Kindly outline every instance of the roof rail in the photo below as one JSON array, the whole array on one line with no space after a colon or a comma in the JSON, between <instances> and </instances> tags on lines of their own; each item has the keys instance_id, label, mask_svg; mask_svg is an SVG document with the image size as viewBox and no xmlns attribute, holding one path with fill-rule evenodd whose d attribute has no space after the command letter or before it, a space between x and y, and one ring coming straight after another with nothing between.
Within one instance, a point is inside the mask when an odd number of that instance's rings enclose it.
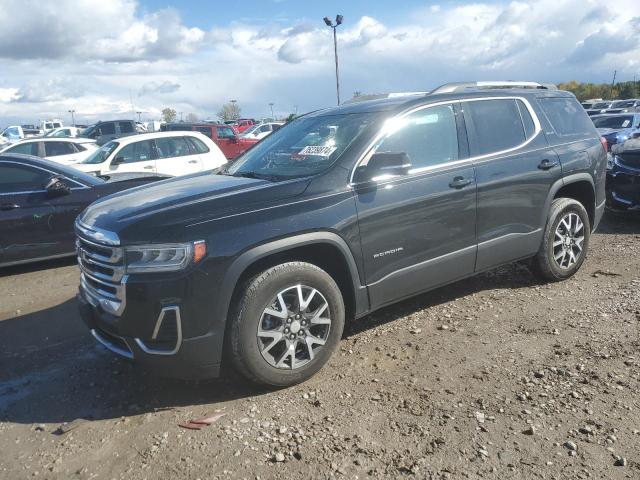
<instances>
[{"instance_id":1,"label":"roof rail","mask_svg":"<svg viewBox=\"0 0 640 480\"><path fill-rule=\"evenodd\" d=\"M557 90L557 86L549 83L542 84L542 83L527 81L480 81L476 82L454 82L445 84L438 87L431 92L431 94L450 93L458 92L470 89L486 89L521 88L544 89Z\"/></svg>"}]
</instances>

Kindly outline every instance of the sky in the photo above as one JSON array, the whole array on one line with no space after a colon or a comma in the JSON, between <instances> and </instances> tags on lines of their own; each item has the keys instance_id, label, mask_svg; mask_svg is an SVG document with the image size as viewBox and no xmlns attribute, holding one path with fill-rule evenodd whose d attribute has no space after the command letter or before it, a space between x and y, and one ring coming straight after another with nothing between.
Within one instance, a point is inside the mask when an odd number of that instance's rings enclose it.
<instances>
[{"instance_id":1,"label":"sky","mask_svg":"<svg viewBox=\"0 0 640 480\"><path fill-rule=\"evenodd\" d=\"M195 1L145 0L0 0L0 126L57 117L70 124L69 110L75 110L77 123L90 123L100 119L137 117L139 111L143 120L159 119L161 109L168 106L185 115L192 112L203 119L212 118L224 103L236 99L244 117L269 117L271 102L277 117L336 104L332 32L321 19L326 16L344 15L344 23L337 29L342 99L349 99L354 92L373 93L429 90L445 82L473 80L531 80L543 82L579 81L610 82L615 69L618 81L640 79L640 11L635 0L450 1L325 0L321 2L292 0Z\"/></svg>"}]
</instances>

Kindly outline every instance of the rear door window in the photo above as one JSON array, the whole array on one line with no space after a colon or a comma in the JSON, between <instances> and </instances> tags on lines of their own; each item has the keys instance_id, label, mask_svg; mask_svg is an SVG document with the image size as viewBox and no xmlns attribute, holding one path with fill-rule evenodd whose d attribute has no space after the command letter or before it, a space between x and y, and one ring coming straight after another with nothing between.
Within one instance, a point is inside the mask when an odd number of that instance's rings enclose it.
<instances>
[{"instance_id":1,"label":"rear door window","mask_svg":"<svg viewBox=\"0 0 640 480\"><path fill-rule=\"evenodd\" d=\"M111 122L107 123L104 123L99 126L101 134L102 135L115 135L116 131L115 130L115 123Z\"/></svg>"},{"instance_id":2,"label":"rear door window","mask_svg":"<svg viewBox=\"0 0 640 480\"><path fill-rule=\"evenodd\" d=\"M44 142L45 150L45 157L52 157L64 155L70 155L76 153L74 146L68 142L55 141L51 142Z\"/></svg>"},{"instance_id":3,"label":"rear door window","mask_svg":"<svg viewBox=\"0 0 640 480\"><path fill-rule=\"evenodd\" d=\"M463 108L470 120L468 127L472 132L471 138L475 139L471 143L472 156L477 156L495 153L511 149L523 144L526 140L523 120L518 105L514 99L492 99L488 100L468 101L463 103Z\"/></svg>"},{"instance_id":4,"label":"rear door window","mask_svg":"<svg viewBox=\"0 0 640 480\"><path fill-rule=\"evenodd\" d=\"M121 133L132 133L136 130L131 122L120 122L118 123L120 130Z\"/></svg>"},{"instance_id":5,"label":"rear door window","mask_svg":"<svg viewBox=\"0 0 640 480\"><path fill-rule=\"evenodd\" d=\"M185 137L187 140L191 145L194 151L200 154L207 153L210 151L208 147L200 140L194 137Z\"/></svg>"},{"instance_id":6,"label":"rear door window","mask_svg":"<svg viewBox=\"0 0 640 480\"><path fill-rule=\"evenodd\" d=\"M171 138L159 138L155 139L157 152L160 159L184 156L191 154L188 143L184 137L173 137Z\"/></svg>"},{"instance_id":7,"label":"rear door window","mask_svg":"<svg viewBox=\"0 0 640 480\"><path fill-rule=\"evenodd\" d=\"M575 98L565 97L551 97L549 98L539 98L538 100L543 111L556 133L560 136L565 136L591 134L594 130L593 122L585 112Z\"/></svg>"},{"instance_id":8,"label":"rear door window","mask_svg":"<svg viewBox=\"0 0 640 480\"><path fill-rule=\"evenodd\" d=\"M135 142L125 146L116 154L116 158L123 157L124 163L133 163L147 161L153 159L153 151L151 141L143 141L139 142Z\"/></svg>"}]
</instances>

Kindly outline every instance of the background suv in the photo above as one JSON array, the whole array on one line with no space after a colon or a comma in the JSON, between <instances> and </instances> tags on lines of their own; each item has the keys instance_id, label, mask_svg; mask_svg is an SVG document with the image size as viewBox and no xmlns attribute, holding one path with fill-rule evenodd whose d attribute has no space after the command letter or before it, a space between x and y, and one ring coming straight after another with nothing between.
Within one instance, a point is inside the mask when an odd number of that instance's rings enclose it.
<instances>
[{"instance_id":1,"label":"background suv","mask_svg":"<svg viewBox=\"0 0 640 480\"><path fill-rule=\"evenodd\" d=\"M131 172L144 172L175 176L185 175L214 169L220 167L226 163L226 159L218 147L208 138L197 132L157 132L137 135L114 140L104 145L80 163L72 165L77 169L99 176L107 176L114 173Z\"/></svg>"},{"instance_id":2,"label":"background suv","mask_svg":"<svg viewBox=\"0 0 640 480\"><path fill-rule=\"evenodd\" d=\"M102 145L113 139L125 136L138 134L136 124L133 120L116 120L114 121L101 121L94 124L79 132L78 136L88 138L95 140L98 145Z\"/></svg>"},{"instance_id":3,"label":"background suv","mask_svg":"<svg viewBox=\"0 0 640 480\"><path fill-rule=\"evenodd\" d=\"M606 151L593 124L572 94L534 84L492 83L446 85L428 94L365 101L314 112L296 119L264 139L217 175L195 175L124 193L94 203L76 221L81 279L79 298L82 316L96 339L115 352L168 375L196 378L216 376L224 358L249 380L284 387L307 379L325 364L341 339L345 319L360 317L380 307L509 262L527 259L539 277L555 282L573 276L585 259L590 236L603 214L605 199Z\"/></svg>"}]
</instances>

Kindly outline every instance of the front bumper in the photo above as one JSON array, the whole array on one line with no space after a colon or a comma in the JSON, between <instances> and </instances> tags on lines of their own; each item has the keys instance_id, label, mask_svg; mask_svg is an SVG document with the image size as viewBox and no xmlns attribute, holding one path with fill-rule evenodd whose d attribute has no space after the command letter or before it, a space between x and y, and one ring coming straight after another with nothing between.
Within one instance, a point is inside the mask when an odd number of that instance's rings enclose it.
<instances>
[{"instance_id":1,"label":"front bumper","mask_svg":"<svg viewBox=\"0 0 640 480\"><path fill-rule=\"evenodd\" d=\"M161 308L160 313L153 323L154 327L145 337L132 336L122 324L126 317L118 317L108 313L92 303L92 299L81 289L77 296L81 317L97 341L119 356L134 361L149 370L162 376L184 379L203 379L219 377L222 347L222 336L211 331L199 337L187 338L182 337L181 309L179 304ZM161 329L170 330L164 338L153 340L154 333L158 333ZM166 320L170 317L176 322L175 336L172 328L164 328L170 323ZM172 316L166 312L173 312Z\"/></svg>"},{"instance_id":2,"label":"front bumper","mask_svg":"<svg viewBox=\"0 0 640 480\"><path fill-rule=\"evenodd\" d=\"M606 197L607 207L617 210L633 210L640 209L640 170L628 167L615 163L612 168L607 172L606 185Z\"/></svg>"}]
</instances>

